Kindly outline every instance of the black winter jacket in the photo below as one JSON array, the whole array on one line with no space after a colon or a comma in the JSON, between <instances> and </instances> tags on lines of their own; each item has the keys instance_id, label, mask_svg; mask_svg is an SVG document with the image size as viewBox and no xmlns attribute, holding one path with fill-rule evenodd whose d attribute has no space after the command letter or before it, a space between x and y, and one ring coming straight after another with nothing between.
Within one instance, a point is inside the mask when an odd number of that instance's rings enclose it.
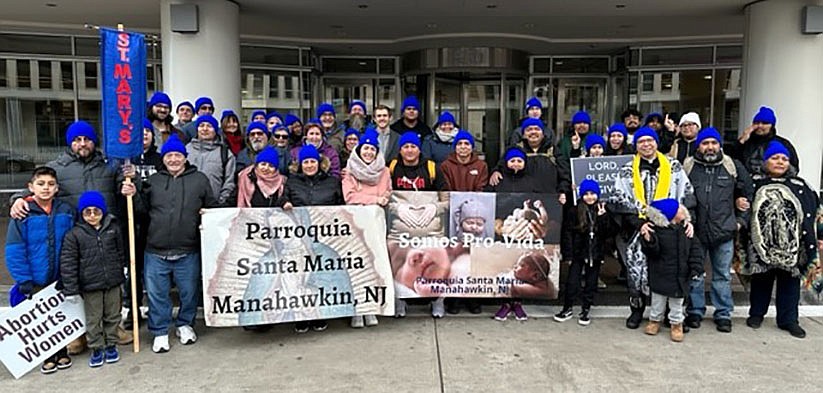
<instances>
[{"instance_id":1,"label":"black winter jacket","mask_svg":"<svg viewBox=\"0 0 823 393\"><path fill-rule=\"evenodd\" d=\"M405 132L412 131L416 132L421 140L428 135L432 134L432 129L428 126L419 118L414 128L409 128L405 123L402 117L390 125L390 127L392 130L400 135L404 134Z\"/></svg>"},{"instance_id":2,"label":"black winter jacket","mask_svg":"<svg viewBox=\"0 0 823 393\"><path fill-rule=\"evenodd\" d=\"M790 141L780 136L776 135L776 129L772 127L772 131L767 136L761 136L753 133L747 141L743 144L736 142L732 152L732 156L743 164L752 176L757 175L765 175L762 168L763 160L763 154L769 143L773 140L777 141L784 145L791 154L790 163L798 173L800 171L798 156L795 148Z\"/></svg>"},{"instance_id":3,"label":"black winter jacket","mask_svg":"<svg viewBox=\"0 0 823 393\"><path fill-rule=\"evenodd\" d=\"M194 166L187 163L185 170L175 178L164 168L153 175L141 185L141 192L137 192L135 205L143 212L148 212L149 222L146 251L161 256L172 256L198 252L200 248L200 209L218 206L208 178Z\"/></svg>"},{"instance_id":4,"label":"black winter jacket","mask_svg":"<svg viewBox=\"0 0 823 393\"><path fill-rule=\"evenodd\" d=\"M539 185L541 189L534 191L541 193L566 193L571 192L571 171L569 161L561 159L555 156L555 151L554 147L549 139L544 138L543 142L536 150L529 147L525 141L518 145L527 154L527 159L525 171L525 175L536 177L540 179ZM502 157L494 169L502 174L506 166L505 157Z\"/></svg>"},{"instance_id":5,"label":"black winter jacket","mask_svg":"<svg viewBox=\"0 0 823 393\"><path fill-rule=\"evenodd\" d=\"M651 235L651 240L647 241L642 237L642 250L646 256L648 268L649 287L652 292L668 297L683 298L689 294L690 289L689 280L693 277L703 274L704 251L697 238L688 239L685 234L685 226L681 224L668 224L666 218L656 209L649 207L647 211L647 217L655 224L654 231Z\"/></svg>"},{"instance_id":6,"label":"black winter jacket","mask_svg":"<svg viewBox=\"0 0 823 393\"><path fill-rule=\"evenodd\" d=\"M751 202L753 194L753 187L750 175L740 162L720 153L720 159L713 163L709 163L704 160L701 154L697 153L694 157L688 158L683 168L691 167L689 178L694 188L697 205L695 209L696 217L694 224L695 234L704 247L714 247L732 239L737 231L737 224L744 228L748 225L749 211L742 212L736 209L735 200L742 196ZM737 174L736 178L732 176L723 164L723 159L732 160Z\"/></svg>"},{"instance_id":7,"label":"black winter jacket","mask_svg":"<svg viewBox=\"0 0 823 393\"><path fill-rule=\"evenodd\" d=\"M484 191L491 192L514 193L550 193L554 190L546 190L545 185L546 181L532 174L527 174L525 169L516 173L507 167L501 169L502 178L497 186L488 185Z\"/></svg>"},{"instance_id":8,"label":"black winter jacket","mask_svg":"<svg viewBox=\"0 0 823 393\"><path fill-rule=\"evenodd\" d=\"M341 182L338 178L328 175L327 172L319 171L316 175L309 177L301 172L290 176L286 182L284 190L284 194L287 200L295 207L310 206L344 205L344 201Z\"/></svg>"},{"instance_id":9,"label":"black winter jacket","mask_svg":"<svg viewBox=\"0 0 823 393\"><path fill-rule=\"evenodd\" d=\"M576 206L569 211L565 218L564 227L568 229L562 232L561 252L564 260L569 261L592 263L593 262L603 262L605 255L605 240L614 235L615 225L612 220L611 214L607 212L603 215L597 216L597 205L586 206L581 198ZM581 229L579 211L586 209L586 223Z\"/></svg>"},{"instance_id":10,"label":"black winter jacket","mask_svg":"<svg viewBox=\"0 0 823 393\"><path fill-rule=\"evenodd\" d=\"M82 220L64 237L60 258L60 267L63 286L63 292L67 295L72 295L108 289L121 285L124 281L123 269L126 259L122 233L115 217L108 214L103 217L99 231Z\"/></svg>"}]
</instances>

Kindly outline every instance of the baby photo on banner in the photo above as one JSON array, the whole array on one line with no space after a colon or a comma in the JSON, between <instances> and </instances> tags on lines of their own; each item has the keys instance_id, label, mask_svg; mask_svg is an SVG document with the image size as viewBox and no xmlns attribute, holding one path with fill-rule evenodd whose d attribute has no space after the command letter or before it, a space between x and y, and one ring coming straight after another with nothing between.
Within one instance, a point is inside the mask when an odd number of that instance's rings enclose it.
<instances>
[{"instance_id":1,"label":"baby photo on banner","mask_svg":"<svg viewBox=\"0 0 823 393\"><path fill-rule=\"evenodd\" d=\"M277 208L252 208L210 209L203 215L202 246L202 265L205 320L208 326L240 326L335 318L366 314L394 315L394 288L386 243L386 227L384 210L376 206L296 207L287 212Z\"/></svg>"},{"instance_id":2,"label":"baby photo on banner","mask_svg":"<svg viewBox=\"0 0 823 393\"><path fill-rule=\"evenodd\" d=\"M396 293L399 298L430 297L509 297L556 298L560 258L559 250L561 211L556 195L522 194L407 192L394 191L387 209L388 245Z\"/></svg>"}]
</instances>

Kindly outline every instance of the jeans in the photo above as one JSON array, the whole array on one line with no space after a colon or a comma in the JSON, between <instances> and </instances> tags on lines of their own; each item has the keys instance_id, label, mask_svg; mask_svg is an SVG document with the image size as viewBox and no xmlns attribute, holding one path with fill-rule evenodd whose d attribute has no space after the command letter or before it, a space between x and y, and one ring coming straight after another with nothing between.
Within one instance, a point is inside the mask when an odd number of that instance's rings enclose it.
<instances>
[{"instance_id":1,"label":"jeans","mask_svg":"<svg viewBox=\"0 0 823 393\"><path fill-rule=\"evenodd\" d=\"M194 326L196 314L200 280L200 255L196 252L190 253L179 259L169 260L161 256L146 252L144 262L145 283L148 295L149 308L148 317L148 328L153 336L160 336L167 335L172 322L172 303L170 294L172 279L178 290L180 301L180 305L175 326Z\"/></svg>"},{"instance_id":2,"label":"jeans","mask_svg":"<svg viewBox=\"0 0 823 393\"><path fill-rule=\"evenodd\" d=\"M724 319L731 319L731 315L734 307L731 286L731 275L730 271L733 254L733 239L712 248L707 246L706 250L711 262L712 276L710 299L715 308L714 317L715 320ZM706 312L705 291L704 277L700 276L698 280L690 280L690 295L689 293L690 304L687 310L687 314L702 319Z\"/></svg>"},{"instance_id":3,"label":"jeans","mask_svg":"<svg viewBox=\"0 0 823 393\"><path fill-rule=\"evenodd\" d=\"M649 320L656 322L662 322L666 309L666 305L668 304L670 310L668 316L669 321L673 325L681 324L684 320L683 303L685 298L675 298L669 297L656 293L652 292L651 297L651 302Z\"/></svg>"},{"instance_id":4,"label":"jeans","mask_svg":"<svg viewBox=\"0 0 823 393\"><path fill-rule=\"evenodd\" d=\"M798 307L800 296L800 279L792 276L789 272L775 268L763 273L755 274L751 275L750 306L749 315L762 318L766 313L771 300L772 289L776 280L777 285L775 302L777 314L776 322L779 327L787 327L798 324Z\"/></svg>"}]
</instances>

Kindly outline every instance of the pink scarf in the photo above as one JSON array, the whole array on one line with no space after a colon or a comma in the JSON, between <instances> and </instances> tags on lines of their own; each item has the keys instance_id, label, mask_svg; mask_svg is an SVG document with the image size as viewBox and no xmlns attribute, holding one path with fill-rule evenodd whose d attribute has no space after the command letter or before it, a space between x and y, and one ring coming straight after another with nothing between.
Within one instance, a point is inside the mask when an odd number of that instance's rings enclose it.
<instances>
[{"instance_id":1,"label":"pink scarf","mask_svg":"<svg viewBox=\"0 0 823 393\"><path fill-rule=\"evenodd\" d=\"M255 185L249 177L249 175L253 169L257 180L256 185L260 190L264 197L268 198L275 194L281 195L283 191L284 181L285 177L276 171L271 175L265 175L258 169L256 165L252 165L243 169L238 175L238 203L237 207L252 207L251 202L255 189Z\"/></svg>"}]
</instances>

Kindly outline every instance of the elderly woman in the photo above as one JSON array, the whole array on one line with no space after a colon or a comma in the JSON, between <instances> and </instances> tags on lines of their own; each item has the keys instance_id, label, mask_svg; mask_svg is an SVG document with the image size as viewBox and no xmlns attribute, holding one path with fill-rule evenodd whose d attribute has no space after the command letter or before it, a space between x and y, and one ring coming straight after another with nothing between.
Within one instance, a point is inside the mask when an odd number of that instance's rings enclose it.
<instances>
[{"instance_id":1,"label":"elderly woman","mask_svg":"<svg viewBox=\"0 0 823 393\"><path fill-rule=\"evenodd\" d=\"M746 324L755 330L761 326L771 300L772 289L776 280L777 325L780 329L788 331L793 337L804 338L806 333L800 326L798 320L798 310L801 280L806 287L812 286L819 292L821 288L819 272L819 257L816 250L815 225L816 213L819 203L818 196L803 179L799 178L791 164L792 156L789 149L778 141L771 141L763 153L763 175L754 175L755 187L749 233L742 273L751 275L750 308Z\"/></svg>"}]
</instances>

